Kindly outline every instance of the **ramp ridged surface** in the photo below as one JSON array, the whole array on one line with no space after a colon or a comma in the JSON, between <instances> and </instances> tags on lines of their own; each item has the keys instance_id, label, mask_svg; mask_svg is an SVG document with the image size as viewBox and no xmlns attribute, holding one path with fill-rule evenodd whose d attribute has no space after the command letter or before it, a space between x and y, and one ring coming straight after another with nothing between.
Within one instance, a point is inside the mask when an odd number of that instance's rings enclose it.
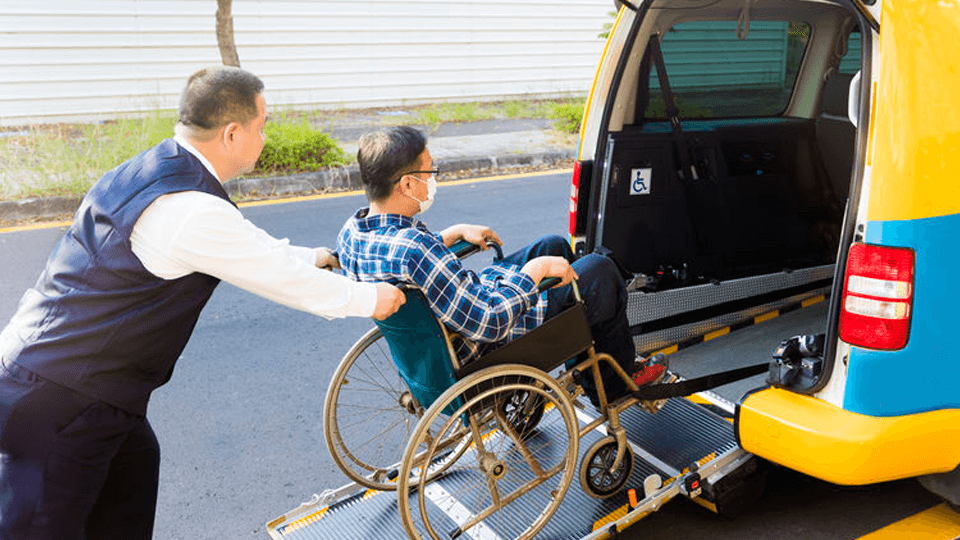
<instances>
[{"instance_id":1,"label":"ramp ridged surface","mask_svg":"<svg viewBox=\"0 0 960 540\"><path fill-rule=\"evenodd\" d=\"M671 399L660 413L655 415L635 406L620 415L631 441L664 463L680 470L708 455L722 453L736 446L730 423L702 407L685 399ZM285 540L367 540L373 538L407 538L400 517L395 493L370 491L350 498L326 509L303 513L300 520L278 527L277 531ZM593 499L583 491L577 474L556 513L537 537L563 540L581 539L595 528L626 514L628 507L626 490L604 500ZM511 520L484 520L484 531L468 530L460 538L510 539L525 528L542 510L542 503L525 509L519 501L509 514L529 514L529 521L522 523ZM567 440L558 411L552 410L545 415L534 435L537 445ZM665 478L668 471L664 471L635 454L633 472L625 488L636 488L641 498L644 479L653 473ZM458 493L465 484L477 481L468 474L449 474L436 484L439 493ZM578 468L586 449L604 435L600 430L592 430L580 442L580 455L577 461ZM434 517L432 522L436 530L444 535L456 529L456 522L447 516L438 520ZM415 492L410 503L415 512L419 506ZM470 501L464 501L463 507L471 506ZM565 451L558 446L557 453ZM468 455L461 459L474 459Z\"/></svg>"}]
</instances>

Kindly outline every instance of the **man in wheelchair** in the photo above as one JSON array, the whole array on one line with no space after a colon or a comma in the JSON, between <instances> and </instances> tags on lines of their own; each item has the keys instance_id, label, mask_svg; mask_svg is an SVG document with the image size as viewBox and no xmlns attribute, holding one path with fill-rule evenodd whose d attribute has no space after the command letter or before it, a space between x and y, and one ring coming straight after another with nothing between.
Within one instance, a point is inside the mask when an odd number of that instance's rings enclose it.
<instances>
[{"instance_id":1,"label":"man in wheelchair","mask_svg":"<svg viewBox=\"0 0 960 540\"><path fill-rule=\"evenodd\" d=\"M369 205L358 210L344 225L337 240L340 265L351 279L414 287L423 293L436 317L448 330L459 361L464 364L532 330L577 301L569 282L577 279L596 349L609 354L640 385L661 380L666 371L666 359L662 356L647 360L637 359L626 314L627 296L623 280L613 262L600 254L588 254L576 260L567 242L560 236L546 236L477 273L465 268L449 247L461 239L487 250L487 242L502 244L498 235L486 226L457 224L435 234L414 216L427 210L435 200L437 171L426 145L426 135L411 127L401 125L366 134L359 141L358 162ZM625 382L608 366L600 367L606 393L611 402L628 392ZM581 385L595 407L599 405L595 383L587 373ZM548 277L560 278L559 285L539 293L537 283Z\"/></svg>"}]
</instances>

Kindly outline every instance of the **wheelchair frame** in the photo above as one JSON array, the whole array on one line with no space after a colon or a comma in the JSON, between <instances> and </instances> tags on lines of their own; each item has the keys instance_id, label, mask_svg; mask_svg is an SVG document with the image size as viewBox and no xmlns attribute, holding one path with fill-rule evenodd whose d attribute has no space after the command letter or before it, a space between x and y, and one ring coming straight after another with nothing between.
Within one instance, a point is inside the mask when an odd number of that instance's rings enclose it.
<instances>
[{"instance_id":1,"label":"wheelchair frame","mask_svg":"<svg viewBox=\"0 0 960 540\"><path fill-rule=\"evenodd\" d=\"M578 476L586 493L600 499L617 494L631 475L634 458L618 415L639 402L629 394L610 403L600 375L600 362L608 363L633 392L638 386L610 355L595 351L579 291L573 282L577 303L531 332L463 366L458 366L446 331L436 319L458 380L426 408L422 407L396 371L385 372L394 366L392 353L384 350L381 331L375 328L363 336L346 355L332 378L325 403L324 430L327 445L337 465L353 480L374 490L398 490L398 504L404 527L411 539L440 538L437 527L457 515L450 539L473 527L483 529L485 520L505 522L515 538L532 538L548 523L572 481L581 437L606 423L607 436L594 443L583 457ZM364 381L363 363L392 384L380 385L385 411L400 419L387 422L388 427L403 427L403 453L389 452L399 437L395 434L367 437L363 445L375 447L375 459L356 457L369 449L346 439L338 414L350 412L344 396L355 390L363 396L361 407L370 406L370 390L356 389L357 381ZM581 376L589 371L595 380L601 416L581 428L574 410L576 398L582 393ZM444 489L430 486L440 476L469 478L477 491L467 498L483 508L466 509L460 501L464 493L446 494ZM536 519L520 531L508 509L511 503L540 498L546 500ZM551 416L548 430L565 432L559 444L544 441L536 431L546 411L559 413L559 418ZM554 378L549 373L568 359L586 354L586 358ZM661 403L643 403L654 413ZM540 464L547 459L557 461L550 466ZM538 354L544 347L553 354Z\"/></svg>"}]
</instances>

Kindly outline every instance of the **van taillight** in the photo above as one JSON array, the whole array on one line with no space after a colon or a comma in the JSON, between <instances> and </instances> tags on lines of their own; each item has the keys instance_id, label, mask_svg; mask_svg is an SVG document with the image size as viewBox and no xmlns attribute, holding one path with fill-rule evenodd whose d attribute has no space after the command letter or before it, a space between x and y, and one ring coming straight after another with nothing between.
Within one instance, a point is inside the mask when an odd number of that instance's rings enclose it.
<instances>
[{"instance_id":1,"label":"van taillight","mask_svg":"<svg viewBox=\"0 0 960 540\"><path fill-rule=\"evenodd\" d=\"M913 303L914 287L915 255L913 249L888 247L869 244L855 243L850 248L843 294L840 319L840 338L849 344L869 348L890 350L903 348L908 340Z\"/></svg>"},{"instance_id":2,"label":"van taillight","mask_svg":"<svg viewBox=\"0 0 960 540\"><path fill-rule=\"evenodd\" d=\"M581 172L582 169L580 160L574 162L570 196L569 215L569 234L574 237L577 233L576 229L577 215L577 206Z\"/></svg>"}]
</instances>

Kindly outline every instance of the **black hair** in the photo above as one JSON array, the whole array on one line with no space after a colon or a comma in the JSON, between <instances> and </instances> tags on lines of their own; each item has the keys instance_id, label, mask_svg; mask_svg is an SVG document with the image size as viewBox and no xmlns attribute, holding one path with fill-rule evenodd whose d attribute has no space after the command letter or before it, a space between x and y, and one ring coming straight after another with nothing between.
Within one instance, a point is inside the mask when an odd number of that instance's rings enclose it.
<instances>
[{"instance_id":1,"label":"black hair","mask_svg":"<svg viewBox=\"0 0 960 540\"><path fill-rule=\"evenodd\" d=\"M193 130L204 132L214 131L232 122L246 124L258 116L257 97L262 93L264 86L261 80L251 73L236 67L223 66L200 69L191 75L181 95L178 111L179 115L179 123Z\"/></svg>"},{"instance_id":2,"label":"black hair","mask_svg":"<svg viewBox=\"0 0 960 540\"><path fill-rule=\"evenodd\" d=\"M387 199L393 191L395 183L403 173L417 168L419 156L426 150L426 135L411 126L396 126L365 134L360 138L357 158L362 182L369 200L377 202Z\"/></svg>"}]
</instances>

